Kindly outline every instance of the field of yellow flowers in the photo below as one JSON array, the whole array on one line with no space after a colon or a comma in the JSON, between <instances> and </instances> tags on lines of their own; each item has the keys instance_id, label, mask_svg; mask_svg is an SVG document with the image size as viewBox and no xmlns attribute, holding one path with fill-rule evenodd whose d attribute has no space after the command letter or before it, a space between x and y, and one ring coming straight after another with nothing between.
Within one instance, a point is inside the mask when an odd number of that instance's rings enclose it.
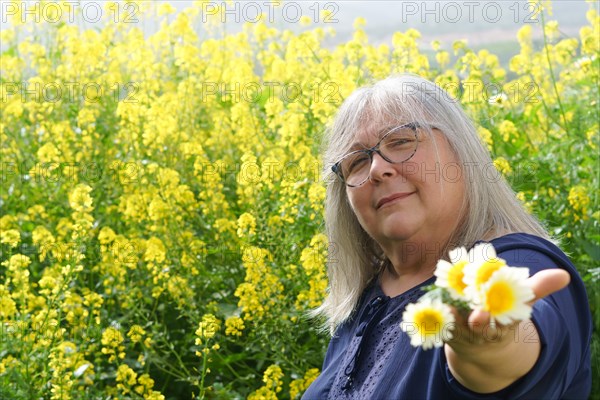
<instances>
[{"instance_id":1,"label":"field of yellow flowers","mask_svg":"<svg viewBox=\"0 0 600 400\"><path fill-rule=\"evenodd\" d=\"M45 1L45 19L19 13L19 2L12 2L10 27L2 30L0 131L2 178L0 193L0 399L77 399L298 398L319 372L328 339L305 314L323 300L327 284L325 262L335 262L336 247L323 234L324 181L319 156L321 134L344 97L359 86L395 72L415 72L441 84L464 105L496 159L490 176L508 179L527 208L539 216L562 242L587 283L596 329L600 328L599 290L600 268L598 189L600 18L593 2L578 37L564 37L545 3L540 25L524 25L518 32L519 49L506 70L489 50L473 51L463 42L422 44L417 30L394 33L392 45L371 46L360 18L355 22L353 39L332 48L322 43L334 33L303 19L301 33L277 29L264 20L245 24L239 33L222 34L218 12L199 23L201 3L178 12L167 4L156 6L151 2L103 3L105 17L101 26L85 27L67 21L66 2L49 8ZM598 331L593 342L594 376L600 376ZM128 5L138 10L138 24L127 24ZM161 27L151 34L143 31L143 21L154 21ZM533 30L543 30L543 41L532 40Z\"/></svg>"}]
</instances>

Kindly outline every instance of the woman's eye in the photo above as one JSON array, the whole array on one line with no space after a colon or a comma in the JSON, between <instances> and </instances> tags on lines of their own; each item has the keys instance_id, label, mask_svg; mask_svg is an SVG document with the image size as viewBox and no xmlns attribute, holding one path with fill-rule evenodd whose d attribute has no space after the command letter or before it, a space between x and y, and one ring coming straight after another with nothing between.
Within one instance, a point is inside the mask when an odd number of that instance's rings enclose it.
<instances>
[{"instance_id":1,"label":"woman's eye","mask_svg":"<svg viewBox=\"0 0 600 400\"><path fill-rule=\"evenodd\" d=\"M415 139L414 137L404 137L400 138L391 138L389 142L384 146L387 147L392 147L390 148L406 146L405 145L414 143Z\"/></svg>"},{"instance_id":2,"label":"woman's eye","mask_svg":"<svg viewBox=\"0 0 600 400\"><path fill-rule=\"evenodd\" d=\"M349 172L350 172L363 166L367 162L368 162L369 158L365 155L366 156L359 156L352 159L348 161L347 168Z\"/></svg>"}]
</instances>

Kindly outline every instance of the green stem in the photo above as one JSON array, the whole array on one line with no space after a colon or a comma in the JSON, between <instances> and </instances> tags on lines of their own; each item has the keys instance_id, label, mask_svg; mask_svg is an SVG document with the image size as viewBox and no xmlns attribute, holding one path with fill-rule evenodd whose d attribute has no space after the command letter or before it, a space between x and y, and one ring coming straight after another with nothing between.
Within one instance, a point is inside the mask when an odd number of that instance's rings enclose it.
<instances>
[{"instance_id":1,"label":"green stem","mask_svg":"<svg viewBox=\"0 0 600 400\"><path fill-rule=\"evenodd\" d=\"M242 377L229 363L225 362L223 362L222 365L226 367L232 374L234 376L238 379L242 379ZM225 361L225 359L219 352L215 352L214 355L218 357L220 360Z\"/></svg>"},{"instance_id":2,"label":"green stem","mask_svg":"<svg viewBox=\"0 0 600 400\"><path fill-rule=\"evenodd\" d=\"M546 57L548 63L548 67L551 78L552 84L556 97L564 124L561 128L566 131L567 126L567 122L566 117L564 110L556 84L556 80L550 56L548 41L547 35L545 29L545 22L544 13L542 10L540 13L541 19L543 36L544 42L544 46Z\"/></svg>"},{"instance_id":3,"label":"green stem","mask_svg":"<svg viewBox=\"0 0 600 400\"><path fill-rule=\"evenodd\" d=\"M208 344L210 340L209 341L208 339L203 348L202 355L202 364L201 377L199 398L204 400L205 392L204 383L206 375L207 375L206 371L207 363L207 356L208 352L204 352L205 349L208 349Z\"/></svg>"},{"instance_id":4,"label":"green stem","mask_svg":"<svg viewBox=\"0 0 600 400\"><path fill-rule=\"evenodd\" d=\"M540 100L545 111L550 120L560 126L560 122L555 120L547 104L543 97L544 96L540 96ZM548 124L544 124L544 128L543 129L546 137L546 141L549 137L550 133L550 125ZM532 73L529 73L533 83L539 88L539 86ZM540 122L540 126L542 126L543 121L538 121Z\"/></svg>"}]
</instances>

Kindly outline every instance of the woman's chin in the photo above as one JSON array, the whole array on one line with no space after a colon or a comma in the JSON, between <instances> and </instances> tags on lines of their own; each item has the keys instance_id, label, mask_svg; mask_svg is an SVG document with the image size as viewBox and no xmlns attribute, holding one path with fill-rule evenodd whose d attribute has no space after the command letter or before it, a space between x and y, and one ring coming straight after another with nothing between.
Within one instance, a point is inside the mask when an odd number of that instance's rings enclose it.
<instances>
[{"instance_id":1,"label":"woman's chin","mask_svg":"<svg viewBox=\"0 0 600 400\"><path fill-rule=\"evenodd\" d=\"M398 212L387 217L380 226L381 226L381 233L385 236L391 239L402 240L406 240L415 234L419 229L420 224L417 222L414 214L410 215L410 212Z\"/></svg>"},{"instance_id":2,"label":"woman's chin","mask_svg":"<svg viewBox=\"0 0 600 400\"><path fill-rule=\"evenodd\" d=\"M417 229L412 228L406 224L389 227L389 229L385 229L380 232L380 235L382 242L410 242L415 236Z\"/></svg>"}]
</instances>

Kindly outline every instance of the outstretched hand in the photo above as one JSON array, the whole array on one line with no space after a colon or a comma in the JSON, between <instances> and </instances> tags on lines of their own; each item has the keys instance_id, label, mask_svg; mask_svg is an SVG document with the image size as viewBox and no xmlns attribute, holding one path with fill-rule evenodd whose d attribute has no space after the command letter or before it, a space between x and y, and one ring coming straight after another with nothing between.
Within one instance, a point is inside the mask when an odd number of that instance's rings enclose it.
<instances>
[{"instance_id":1,"label":"outstretched hand","mask_svg":"<svg viewBox=\"0 0 600 400\"><path fill-rule=\"evenodd\" d=\"M519 321L509 325L491 324L490 314L482 309L476 308L465 318L455 310L456 327L453 333L453 339L446 342L445 351L451 372L463 385L474 391L482 393L490 393L501 389L509 385L527 373L533 366L537 360L541 347L537 330L531 320ZM562 269L555 268L541 271L527 279L527 283L532 289L535 297L528 303L532 305L537 301L562 289L570 283L570 276L568 272Z\"/></svg>"}]
</instances>

